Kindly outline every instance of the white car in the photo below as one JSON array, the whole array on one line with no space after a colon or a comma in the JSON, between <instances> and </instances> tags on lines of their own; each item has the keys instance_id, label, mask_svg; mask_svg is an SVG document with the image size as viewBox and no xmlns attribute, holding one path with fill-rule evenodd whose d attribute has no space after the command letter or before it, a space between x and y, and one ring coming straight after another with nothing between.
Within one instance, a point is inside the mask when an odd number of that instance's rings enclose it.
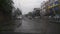
<instances>
[{"instance_id":1,"label":"white car","mask_svg":"<svg viewBox=\"0 0 60 34\"><path fill-rule=\"evenodd\" d=\"M60 23L60 16L58 15L56 15L52 17L50 15L49 20L51 22Z\"/></svg>"},{"instance_id":2,"label":"white car","mask_svg":"<svg viewBox=\"0 0 60 34\"><path fill-rule=\"evenodd\" d=\"M18 28L22 23L22 16L18 16L16 19L16 21L15 21Z\"/></svg>"},{"instance_id":3,"label":"white car","mask_svg":"<svg viewBox=\"0 0 60 34\"><path fill-rule=\"evenodd\" d=\"M18 15L16 19L18 20L22 20L22 16L20 15L19 17Z\"/></svg>"}]
</instances>

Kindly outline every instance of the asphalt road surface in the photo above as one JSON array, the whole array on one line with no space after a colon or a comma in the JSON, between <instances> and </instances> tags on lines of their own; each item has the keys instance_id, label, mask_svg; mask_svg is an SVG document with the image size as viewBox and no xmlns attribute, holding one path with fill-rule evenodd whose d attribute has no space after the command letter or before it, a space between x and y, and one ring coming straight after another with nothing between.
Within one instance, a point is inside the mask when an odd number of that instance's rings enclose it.
<instances>
[{"instance_id":1,"label":"asphalt road surface","mask_svg":"<svg viewBox=\"0 0 60 34\"><path fill-rule=\"evenodd\" d=\"M44 17L44 19L35 19L31 20L25 17L24 17L22 21L22 25L20 27L16 28L15 32L19 32L28 33L33 33L46 34L60 34L60 24L54 23L52 23L48 22L47 17Z\"/></svg>"},{"instance_id":2,"label":"asphalt road surface","mask_svg":"<svg viewBox=\"0 0 60 34\"><path fill-rule=\"evenodd\" d=\"M42 28L41 23L38 23L29 19L26 18L22 20L22 24L18 29L17 27L16 32L20 32L29 33L41 33Z\"/></svg>"}]
</instances>

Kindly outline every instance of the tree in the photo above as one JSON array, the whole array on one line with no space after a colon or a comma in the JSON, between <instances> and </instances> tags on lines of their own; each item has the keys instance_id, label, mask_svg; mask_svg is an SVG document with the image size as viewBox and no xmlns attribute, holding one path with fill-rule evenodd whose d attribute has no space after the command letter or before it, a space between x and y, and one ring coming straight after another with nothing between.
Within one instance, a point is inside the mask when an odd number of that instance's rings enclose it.
<instances>
[{"instance_id":1,"label":"tree","mask_svg":"<svg viewBox=\"0 0 60 34\"><path fill-rule=\"evenodd\" d=\"M35 15L37 16L40 16L40 10L36 10L35 14L36 13Z\"/></svg>"},{"instance_id":2,"label":"tree","mask_svg":"<svg viewBox=\"0 0 60 34\"><path fill-rule=\"evenodd\" d=\"M40 16L40 10L36 10L34 11L33 12L33 16L35 17L36 16Z\"/></svg>"},{"instance_id":3,"label":"tree","mask_svg":"<svg viewBox=\"0 0 60 34\"><path fill-rule=\"evenodd\" d=\"M18 7L15 11L15 13L17 16L22 15L22 13L20 9Z\"/></svg>"},{"instance_id":4,"label":"tree","mask_svg":"<svg viewBox=\"0 0 60 34\"><path fill-rule=\"evenodd\" d=\"M18 15L22 15L22 13L20 9L18 7L17 10L16 10Z\"/></svg>"},{"instance_id":5,"label":"tree","mask_svg":"<svg viewBox=\"0 0 60 34\"><path fill-rule=\"evenodd\" d=\"M12 18L12 14L13 4L12 6L13 2L12 0L0 0L0 31L7 31L12 30L12 23L11 18L12 20L11 16Z\"/></svg>"},{"instance_id":6,"label":"tree","mask_svg":"<svg viewBox=\"0 0 60 34\"><path fill-rule=\"evenodd\" d=\"M40 8L34 8L33 14L35 15L33 16L40 16Z\"/></svg>"},{"instance_id":7,"label":"tree","mask_svg":"<svg viewBox=\"0 0 60 34\"><path fill-rule=\"evenodd\" d=\"M11 0L0 0L0 11L2 11L4 15L9 16L10 20L11 18L11 16L13 7L12 3L14 2Z\"/></svg>"},{"instance_id":8,"label":"tree","mask_svg":"<svg viewBox=\"0 0 60 34\"><path fill-rule=\"evenodd\" d=\"M29 12L28 15L31 16L32 16L32 12Z\"/></svg>"}]
</instances>

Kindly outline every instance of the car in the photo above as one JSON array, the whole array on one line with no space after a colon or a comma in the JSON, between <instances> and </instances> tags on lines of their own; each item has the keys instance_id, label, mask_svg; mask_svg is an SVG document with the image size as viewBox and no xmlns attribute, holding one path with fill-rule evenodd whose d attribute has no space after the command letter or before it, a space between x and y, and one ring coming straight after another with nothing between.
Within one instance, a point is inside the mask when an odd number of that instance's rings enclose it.
<instances>
[{"instance_id":1,"label":"car","mask_svg":"<svg viewBox=\"0 0 60 34\"><path fill-rule=\"evenodd\" d=\"M15 18L18 20L22 20L22 15L18 16Z\"/></svg>"},{"instance_id":2,"label":"car","mask_svg":"<svg viewBox=\"0 0 60 34\"><path fill-rule=\"evenodd\" d=\"M13 18L14 24L16 28L20 26L21 26L22 22L22 15L19 15L13 14Z\"/></svg>"},{"instance_id":3,"label":"car","mask_svg":"<svg viewBox=\"0 0 60 34\"><path fill-rule=\"evenodd\" d=\"M16 20L17 24L16 24L18 28L22 23L22 15L21 15L17 17Z\"/></svg>"},{"instance_id":4,"label":"car","mask_svg":"<svg viewBox=\"0 0 60 34\"><path fill-rule=\"evenodd\" d=\"M53 16L49 16L49 22L60 23L60 15L54 15L56 16L51 17Z\"/></svg>"}]
</instances>

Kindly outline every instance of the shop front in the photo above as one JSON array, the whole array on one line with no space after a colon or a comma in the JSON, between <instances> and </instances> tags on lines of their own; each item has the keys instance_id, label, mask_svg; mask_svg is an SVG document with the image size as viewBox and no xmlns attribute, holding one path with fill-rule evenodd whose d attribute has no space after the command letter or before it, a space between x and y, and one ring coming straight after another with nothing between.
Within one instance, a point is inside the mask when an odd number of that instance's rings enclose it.
<instances>
[{"instance_id":1,"label":"shop front","mask_svg":"<svg viewBox=\"0 0 60 34\"><path fill-rule=\"evenodd\" d=\"M56 3L52 5L53 6L48 7L50 13L49 14L49 21L52 22L56 23L60 23L60 4L58 2L54 2Z\"/></svg>"}]
</instances>

